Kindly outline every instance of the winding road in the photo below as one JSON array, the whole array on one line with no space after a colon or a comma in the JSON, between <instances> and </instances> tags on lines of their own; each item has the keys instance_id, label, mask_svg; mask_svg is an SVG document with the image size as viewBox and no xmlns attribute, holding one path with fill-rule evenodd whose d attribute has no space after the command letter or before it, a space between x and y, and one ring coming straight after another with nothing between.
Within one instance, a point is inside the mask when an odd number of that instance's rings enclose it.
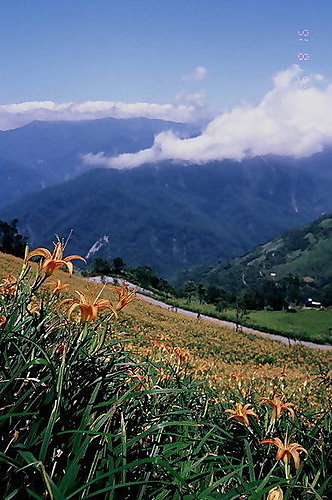
<instances>
[{"instance_id":1,"label":"winding road","mask_svg":"<svg viewBox=\"0 0 332 500\"><path fill-rule=\"evenodd\" d=\"M298 345L310 348L325 350L332 350L332 345L317 344L312 342L292 339L279 335L260 331L247 327L239 325L240 331L261 336L271 340L279 341L287 345ZM123 280L116 280L116 283L121 285L125 283L138 291L137 296L150 303L165 309L171 309L170 305L139 292L142 291L148 294L152 292L125 281ZM228 321L219 319L201 314L199 318L225 326L236 329L236 324ZM110 277L105 277L95 276L97 277L87 278L92 281L103 283L114 283L114 279ZM180 308L176 308L176 312L190 317L197 318L197 313Z\"/></svg>"},{"instance_id":2,"label":"winding road","mask_svg":"<svg viewBox=\"0 0 332 500\"><path fill-rule=\"evenodd\" d=\"M242 332L244 332L262 336L269 339L281 342L288 345L298 345L307 347L312 348L324 350L332 350L332 346L328 345L318 344L306 341L297 340L284 337L280 335L272 334L260 331L247 327L243 326L239 326ZM200 319L204 319L218 324L224 326L236 329L236 324L228 321L222 320L201 314ZM171 306L163 302L139 293L137 294L140 298L148 302L161 307L169 309ZM197 317L197 313L180 308L176 308L177 313L192 317Z\"/></svg>"}]
</instances>

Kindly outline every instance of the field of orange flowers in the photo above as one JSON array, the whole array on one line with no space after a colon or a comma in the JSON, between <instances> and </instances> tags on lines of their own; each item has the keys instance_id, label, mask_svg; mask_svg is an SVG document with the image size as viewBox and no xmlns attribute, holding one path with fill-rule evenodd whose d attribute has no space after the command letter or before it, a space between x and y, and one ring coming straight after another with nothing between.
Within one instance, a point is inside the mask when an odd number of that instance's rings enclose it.
<instances>
[{"instance_id":1,"label":"field of orange flowers","mask_svg":"<svg viewBox=\"0 0 332 500\"><path fill-rule=\"evenodd\" d=\"M151 354L155 359L162 358L170 352L169 345L182 349L186 360L184 364L189 372L204 380L212 387L218 389L221 400L227 400L230 389L238 390L244 395L253 391L266 395L267 394L282 393L306 409L310 407L318 409L332 406L332 387L322 384L332 365L332 352L287 345L250 334L238 332L225 327L221 327L207 321L184 317L176 313L140 301L131 305L117 326L122 334L131 336L141 341L133 344L132 348L143 354Z\"/></svg>"},{"instance_id":2,"label":"field of orange flowers","mask_svg":"<svg viewBox=\"0 0 332 500\"><path fill-rule=\"evenodd\" d=\"M332 384L325 384L331 374L332 360L332 351L324 351L298 346L290 346L246 333L236 332L230 328L218 326L211 322L182 316L176 312L152 305L142 299L131 303L113 328L114 335L126 341L126 346L140 356L150 356L156 360L175 355L173 350L181 352L183 370L218 390L221 400L227 400L230 389L238 391L244 395L253 391L266 395L281 393L305 409L332 408ZM56 271L53 278L69 286L58 296L62 299L73 298L77 289L89 297L95 297L101 292L100 298L110 298L114 301L115 295L110 285L104 286L61 271ZM20 259L0 253L0 278L7 276L9 268L12 273L18 275L22 263ZM46 283L42 289L48 289Z\"/></svg>"},{"instance_id":3,"label":"field of orange flowers","mask_svg":"<svg viewBox=\"0 0 332 500\"><path fill-rule=\"evenodd\" d=\"M24 266L21 260L0 253L0 353L1 357L0 390L1 407L0 474L3 479L5 500L19 495L23 498L48 498L59 500L91 498L172 500L245 499L255 500L327 498L330 493L332 445L330 440L332 391L331 352L286 345L216 325L205 320L192 319L135 298L135 293L127 287L103 286L73 275L72 261L80 256L64 256L65 247L59 240L52 251L37 249L27 255ZM41 256L39 264L30 261Z\"/></svg>"}]
</instances>

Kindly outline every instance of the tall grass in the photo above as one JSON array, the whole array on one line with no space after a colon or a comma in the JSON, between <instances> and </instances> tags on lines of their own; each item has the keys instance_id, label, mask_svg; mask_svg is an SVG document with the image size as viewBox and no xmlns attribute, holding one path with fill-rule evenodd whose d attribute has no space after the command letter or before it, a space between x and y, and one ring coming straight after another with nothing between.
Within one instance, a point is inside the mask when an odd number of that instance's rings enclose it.
<instances>
[{"instance_id":1,"label":"tall grass","mask_svg":"<svg viewBox=\"0 0 332 500\"><path fill-rule=\"evenodd\" d=\"M287 499L327 498L329 494L331 451L331 421L326 407L304 414L299 408L295 422L284 413L281 419L272 423L269 408L258 404L257 398L265 395L238 391L230 392L227 404L220 401L216 392L196 380L188 371L186 355L174 345L160 350L161 356L152 358L135 351L132 346L134 339L115 336L112 332L112 316L107 314L99 321L84 324L68 320L56 305L57 298L41 290L38 283L30 285L26 269L10 294L5 287L0 288L0 409L0 479L2 499L111 499L196 500L249 498L253 500L264 499L273 487L280 485ZM296 470L292 464L290 477L286 474L283 462L275 460L275 448L260 443L263 439L286 436L307 448L308 457L301 456L301 467ZM259 418L250 417L250 426L242 425L238 418L227 419L226 409L233 408L238 402L252 404ZM329 384L328 374L322 381Z\"/></svg>"}]
</instances>

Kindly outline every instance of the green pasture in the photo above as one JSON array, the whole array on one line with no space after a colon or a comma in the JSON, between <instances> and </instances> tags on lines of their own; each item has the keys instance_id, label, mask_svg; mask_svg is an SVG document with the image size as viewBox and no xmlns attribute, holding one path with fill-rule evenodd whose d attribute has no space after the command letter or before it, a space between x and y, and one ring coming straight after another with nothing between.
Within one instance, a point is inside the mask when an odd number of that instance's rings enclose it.
<instances>
[{"instance_id":1,"label":"green pasture","mask_svg":"<svg viewBox=\"0 0 332 500\"><path fill-rule=\"evenodd\" d=\"M297 308L296 312L278 311L248 311L239 315L237 323L259 330L282 335L292 338L326 344L332 344L332 309L315 310ZM177 299L171 301L173 305L196 312L236 323L237 314L236 309L225 309L221 312L217 311L214 305L208 304L201 304L193 301L188 303L186 300Z\"/></svg>"},{"instance_id":2,"label":"green pasture","mask_svg":"<svg viewBox=\"0 0 332 500\"><path fill-rule=\"evenodd\" d=\"M332 309L320 310L298 309L296 313L292 313L284 311L250 311L249 315L249 322L252 323L265 330L277 331L291 337L298 337L305 340L309 340L314 342L331 343L332 337Z\"/></svg>"}]
</instances>

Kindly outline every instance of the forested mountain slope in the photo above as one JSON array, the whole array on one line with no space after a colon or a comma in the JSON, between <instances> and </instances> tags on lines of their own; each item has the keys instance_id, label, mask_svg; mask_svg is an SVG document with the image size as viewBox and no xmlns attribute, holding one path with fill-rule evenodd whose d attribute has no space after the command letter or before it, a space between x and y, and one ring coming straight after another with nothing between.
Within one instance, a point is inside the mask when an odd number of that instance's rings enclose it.
<instances>
[{"instance_id":1,"label":"forested mountain slope","mask_svg":"<svg viewBox=\"0 0 332 500\"><path fill-rule=\"evenodd\" d=\"M258 287L266 280L278 282L290 276L299 277L299 286L303 296L318 298L332 296L332 215L320 219L311 224L290 231L260 246L241 257L225 262L210 266L203 266L194 270L188 274L191 278L221 287L225 290L236 293L251 287Z\"/></svg>"},{"instance_id":2,"label":"forested mountain slope","mask_svg":"<svg viewBox=\"0 0 332 500\"><path fill-rule=\"evenodd\" d=\"M101 247L97 255L114 257L119 255L130 265L149 265L162 275L169 277L179 269L197 264L209 264L218 260L237 256L289 229L314 220L324 212L332 211L332 185L313 174L289 167L273 158L256 158L238 163L234 161L216 162L202 166L165 164L149 165L129 170L99 169L92 170L74 179L27 196L0 211L0 219L18 218L20 231L30 237L31 245L49 245L55 233L65 237L73 228L70 250L76 253L87 254L91 247Z\"/></svg>"}]
</instances>

